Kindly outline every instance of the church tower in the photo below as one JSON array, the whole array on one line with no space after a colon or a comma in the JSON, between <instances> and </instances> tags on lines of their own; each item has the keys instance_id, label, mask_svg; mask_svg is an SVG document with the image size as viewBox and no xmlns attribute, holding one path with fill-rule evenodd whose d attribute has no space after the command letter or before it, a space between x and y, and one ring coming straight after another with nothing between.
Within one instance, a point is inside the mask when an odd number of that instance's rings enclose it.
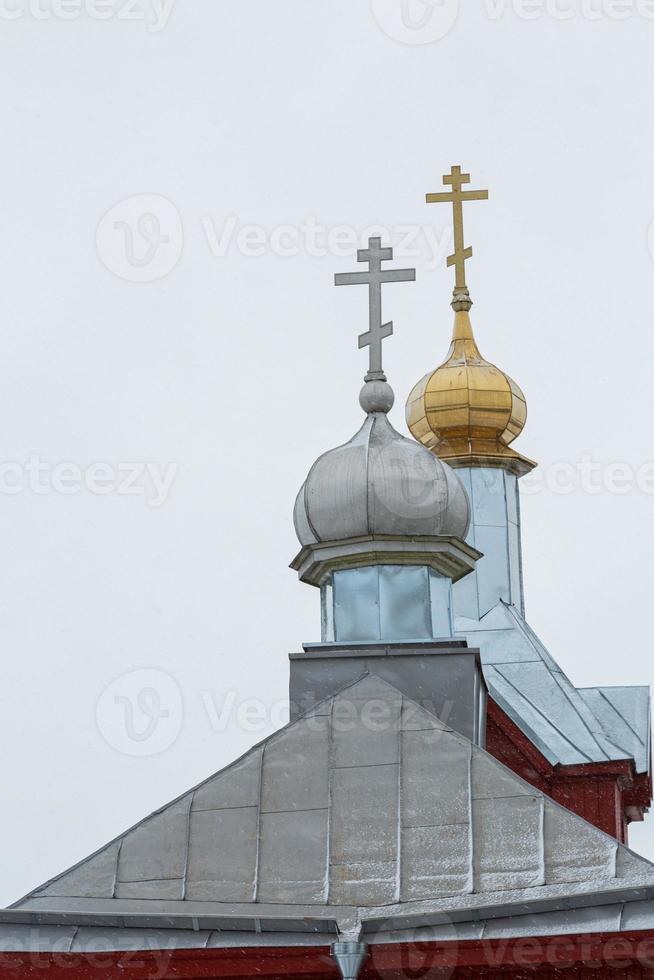
<instances>
[{"instance_id":1,"label":"church tower","mask_svg":"<svg viewBox=\"0 0 654 980\"><path fill-rule=\"evenodd\" d=\"M454 166L443 182L452 187L450 192L427 194L427 202L451 202L453 206L455 252L447 261L457 270L452 304L455 314L453 336L446 360L419 381L409 395L406 407L407 424L415 438L456 470L467 489L471 508L471 524L467 541L484 553L473 574L454 590L454 614L456 619L480 620L500 601L513 605L524 615L518 479L537 465L510 447L524 427L527 415L526 400L519 386L504 372L482 356L475 340L470 315L472 304L466 278L466 262L474 253L464 245L463 220L463 202L488 199L488 191L464 191L463 186L470 182L470 176Z\"/></svg>"},{"instance_id":2,"label":"church tower","mask_svg":"<svg viewBox=\"0 0 654 980\"><path fill-rule=\"evenodd\" d=\"M369 264L366 272L336 274L335 285L367 284L369 292L369 330L359 337L359 348L369 348L369 365L358 401L366 416L360 429L348 442L319 456L295 499L294 522L301 549L292 564L301 581L321 589L321 642L304 644L304 654L292 654L290 686L292 718L368 671L397 686L407 697L428 700L440 717L445 711L453 727L479 745L484 739L485 689L477 650L453 640L453 585L471 574L481 553L465 542L470 526L470 504L463 482L446 462L395 430L387 417L395 398L382 367L382 342L393 333L393 324L381 322L381 284L414 280L416 271L381 268L394 255L390 247L382 247L380 238L369 238L368 248L358 252L358 262Z\"/></svg>"},{"instance_id":3,"label":"church tower","mask_svg":"<svg viewBox=\"0 0 654 980\"><path fill-rule=\"evenodd\" d=\"M485 681L488 686L487 747L502 761L556 799L624 842L630 822L642 819L651 802L649 693L647 688L576 688L525 620L519 480L537 465L514 449L512 444L522 431L528 414L525 396L515 381L481 354L474 335L470 314L472 302L466 276L466 264L474 252L464 243L463 204L488 199L488 191L464 190L471 177L456 165L442 178L449 191L426 194L426 202L452 204L455 250L446 263L455 268L453 336L446 360L416 383L406 402L406 422L415 439L452 468L466 488L470 509L470 522L466 543L481 554L471 573L452 585L453 632L480 649Z\"/></svg>"}]
</instances>

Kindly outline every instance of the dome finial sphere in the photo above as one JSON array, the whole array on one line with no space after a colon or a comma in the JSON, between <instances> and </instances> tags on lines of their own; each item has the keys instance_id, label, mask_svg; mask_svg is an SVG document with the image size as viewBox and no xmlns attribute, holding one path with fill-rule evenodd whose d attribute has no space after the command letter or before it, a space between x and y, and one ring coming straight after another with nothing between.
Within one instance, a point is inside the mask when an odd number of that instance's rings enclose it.
<instances>
[{"instance_id":1,"label":"dome finial sphere","mask_svg":"<svg viewBox=\"0 0 654 980\"><path fill-rule=\"evenodd\" d=\"M395 399L394 393L391 387L386 381L378 380L371 380L366 382L361 390L359 400L362 410L368 414L382 413L387 414L393 406Z\"/></svg>"}]
</instances>

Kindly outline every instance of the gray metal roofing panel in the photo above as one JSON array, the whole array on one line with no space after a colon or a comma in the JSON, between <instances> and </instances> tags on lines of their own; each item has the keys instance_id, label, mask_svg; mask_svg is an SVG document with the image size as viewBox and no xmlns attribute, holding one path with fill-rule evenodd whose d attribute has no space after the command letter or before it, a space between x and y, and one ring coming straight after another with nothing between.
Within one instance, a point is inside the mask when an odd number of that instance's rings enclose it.
<instances>
[{"instance_id":1,"label":"gray metal roofing panel","mask_svg":"<svg viewBox=\"0 0 654 980\"><path fill-rule=\"evenodd\" d=\"M514 665L490 666L484 668L484 675L491 696L519 726L552 764L579 764L594 761L599 757L605 762L608 756L594 741L573 707L560 689L553 675L541 661Z\"/></svg>"},{"instance_id":2,"label":"gray metal roofing panel","mask_svg":"<svg viewBox=\"0 0 654 980\"><path fill-rule=\"evenodd\" d=\"M623 756L634 757L637 772L647 772L649 768L650 746L650 691L648 687L604 687L579 689L579 693L601 724L607 738Z\"/></svg>"}]
</instances>

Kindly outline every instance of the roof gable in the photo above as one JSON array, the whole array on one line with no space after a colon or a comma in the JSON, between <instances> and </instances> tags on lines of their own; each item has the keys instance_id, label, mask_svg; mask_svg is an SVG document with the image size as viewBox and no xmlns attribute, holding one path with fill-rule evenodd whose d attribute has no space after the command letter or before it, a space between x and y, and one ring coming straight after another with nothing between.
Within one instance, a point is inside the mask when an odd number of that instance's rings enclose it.
<instances>
[{"instance_id":1,"label":"roof gable","mask_svg":"<svg viewBox=\"0 0 654 980\"><path fill-rule=\"evenodd\" d=\"M374 907L467 896L503 902L507 892L537 894L646 882L654 886L654 867L526 783L484 751L442 724L436 717L375 676L369 674L247 753L243 758L151 816L94 855L25 898L16 907L60 910L92 907L94 898L118 912L173 909L256 903L280 905Z\"/></svg>"}]
</instances>

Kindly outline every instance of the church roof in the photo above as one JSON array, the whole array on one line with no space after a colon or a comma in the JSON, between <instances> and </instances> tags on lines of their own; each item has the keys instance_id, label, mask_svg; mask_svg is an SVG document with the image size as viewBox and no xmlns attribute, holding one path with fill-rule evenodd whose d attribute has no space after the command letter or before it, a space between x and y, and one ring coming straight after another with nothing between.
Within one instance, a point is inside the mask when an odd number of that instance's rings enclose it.
<instances>
[{"instance_id":1,"label":"church roof","mask_svg":"<svg viewBox=\"0 0 654 980\"><path fill-rule=\"evenodd\" d=\"M480 649L485 679L492 697L552 764L572 765L621 760L633 758L636 772L649 772L650 718L650 695L648 687L597 688L577 689L572 683L515 607L501 601L479 621L459 619L456 624L456 635L464 635Z\"/></svg>"},{"instance_id":2,"label":"church roof","mask_svg":"<svg viewBox=\"0 0 654 980\"><path fill-rule=\"evenodd\" d=\"M188 916L237 922L285 920L335 922L341 932L435 923L444 915L457 920L510 917L555 909L615 906L629 899L654 900L654 866L533 788L476 745L446 727L437 717L374 675L367 675L252 749L244 757L152 815L85 860L16 903L15 913L82 921L86 915L109 916L122 923L131 916L152 922L163 916L169 925ZM654 914L648 905L645 913L654 925Z\"/></svg>"}]
</instances>

